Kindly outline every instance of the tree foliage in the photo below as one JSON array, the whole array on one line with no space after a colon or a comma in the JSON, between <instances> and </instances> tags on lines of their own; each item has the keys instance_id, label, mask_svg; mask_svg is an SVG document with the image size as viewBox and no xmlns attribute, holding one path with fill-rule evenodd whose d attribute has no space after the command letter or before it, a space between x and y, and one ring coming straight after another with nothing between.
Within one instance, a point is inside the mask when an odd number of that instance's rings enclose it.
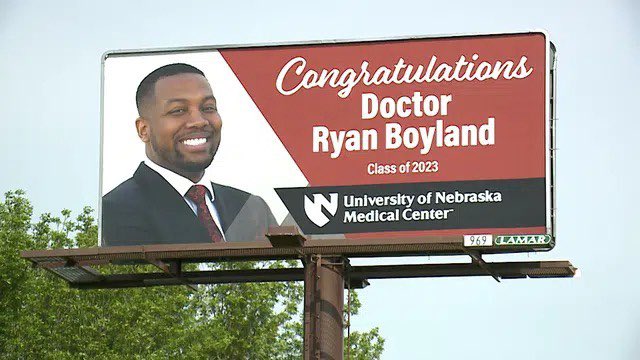
<instances>
[{"instance_id":1,"label":"tree foliage","mask_svg":"<svg viewBox=\"0 0 640 360\"><path fill-rule=\"evenodd\" d=\"M199 286L198 291L192 291L183 286L97 290L78 290L70 288L49 272L39 269L31 269L29 263L19 257L20 250L96 246L97 227L89 207L73 219L70 211L64 209L60 216L42 215L37 223L32 223L32 207L22 191L6 192L4 202L0 201L0 358L5 359L218 359L300 359L302 355L302 324L301 319L302 283L266 283ZM351 359L380 359L384 342L376 328L367 332L352 332L350 342ZM215 266L228 268L275 267L289 265L281 262L264 263L224 263ZM99 269L104 272L122 271L123 265ZM356 300L352 307L356 312L360 304ZM138 271L147 271L142 265L136 265Z\"/></svg>"}]
</instances>

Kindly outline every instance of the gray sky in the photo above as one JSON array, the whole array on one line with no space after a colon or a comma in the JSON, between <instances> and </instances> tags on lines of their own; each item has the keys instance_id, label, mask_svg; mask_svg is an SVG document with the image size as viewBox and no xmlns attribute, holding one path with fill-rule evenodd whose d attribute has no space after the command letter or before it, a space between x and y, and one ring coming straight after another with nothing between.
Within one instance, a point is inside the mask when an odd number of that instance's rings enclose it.
<instances>
[{"instance_id":1,"label":"gray sky","mask_svg":"<svg viewBox=\"0 0 640 360\"><path fill-rule=\"evenodd\" d=\"M453 1L443 2L411 1L332 1L314 2L254 1L36 1L0 0L0 132L4 138L0 143L0 191L23 188L39 212L57 212L64 207L77 211L86 205L97 207L98 187L100 76L100 55L107 50L200 45L238 44L462 33L485 33L545 28L558 49L558 210L557 247L549 253L513 256L498 259L568 259L583 270L581 279L512 280L498 284L490 278L379 280L360 293L364 305L354 322L355 329L379 326L386 341L385 359L640 359L640 284L635 275L640 243L630 221L638 216L638 134L640 130L637 107L640 47L640 7L636 1L542 1L521 3L506 1Z\"/></svg>"}]
</instances>

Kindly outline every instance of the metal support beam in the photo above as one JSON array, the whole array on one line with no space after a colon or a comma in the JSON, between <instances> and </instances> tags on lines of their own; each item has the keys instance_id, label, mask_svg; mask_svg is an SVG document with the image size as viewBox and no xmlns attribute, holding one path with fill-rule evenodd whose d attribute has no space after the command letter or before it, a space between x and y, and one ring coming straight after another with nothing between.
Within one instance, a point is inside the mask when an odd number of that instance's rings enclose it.
<instances>
[{"instance_id":1,"label":"metal support beam","mask_svg":"<svg viewBox=\"0 0 640 360\"><path fill-rule=\"evenodd\" d=\"M67 281L71 287L82 289L94 289L140 287L175 285L194 284L241 283L250 282L304 281L305 277L305 268L234 270L198 271L187 272L183 271L180 279L166 273L102 274L94 269L87 266L68 267L63 265L51 266L48 262L37 265L57 275ZM354 284L366 285L373 279L435 277L488 276L487 272L474 263L453 263L451 264L392 265L354 266L348 269L348 283L344 282L346 288L351 283L351 289L355 288ZM487 263L498 277L502 279L564 277L573 277L577 270L569 261L545 261L543 262L507 262Z\"/></svg>"},{"instance_id":2,"label":"metal support beam","mask_svg":"<svg viewBox=\"0 0 640 360\"><path fill-rule=\"evenodd\" d=\"M482 258L482 256L479 252L473 251L465 250L470 257L472 258L472 262L476 264L490 275L498 282L500 282L500 278Z\"/></svg>"},{"instance_id":3,"label":"metal support beam","mask_svg":"<svg viewBox=\"0 0 640 360\"><path fill-rule=\"evenodd\" d=\"M74 282L64 277L64 269L58 269L52 271L69 282L69 286L80 289L96 289L142 287L161 286L184 285L186 282L190 284L211 284L234 283L261 282L298 281L302 281L304 273L302 268L286 268L284 269L267 269L233 270L195 271L189 272L183 271L181 278L177 278L170 274L164 273L146 273L102 275L101 278L92 282ZM63 270L59 273L55 272L59 270Z\"/></svg>"},{"instance_id":4,"label":"metal support beam","mask_svg":"<svg viewBox=\"0 0 640 360\"><path fill-rule=\"evenodd\" d=\"M161 260L152 259L148 259L147 261L161 270L166 274L170 275L184 285L195 291L198 291L197 285L192 284L186 279L182 277L182 262L174 260L173 261L165 262Z\"/></svg>"},{"instance_id":5,"label":"metal support beam","mask_svg":"<svg viewBox=\"0 0 640 360\"><path fill-rule=\"evenodd\" d=\"M277 248L288 247L300 248L304 246L306 239L298 230L295 226L290 226L288 227L274 227L270 228L267 237L272 246Z\"/></svg>"},{"instance_id":6,"label":"metal support beam","mask_svg":"<svg viewBox=\"0 0 640 360\"><path fill-rule=\"evenodd\" d=\"M342 257L307 256L305 260L305 287L304 310L304 360L316 360L324 359L339 360L343 359L343 334L344 282L345 261Z\"/></svg>"}]
</instances>

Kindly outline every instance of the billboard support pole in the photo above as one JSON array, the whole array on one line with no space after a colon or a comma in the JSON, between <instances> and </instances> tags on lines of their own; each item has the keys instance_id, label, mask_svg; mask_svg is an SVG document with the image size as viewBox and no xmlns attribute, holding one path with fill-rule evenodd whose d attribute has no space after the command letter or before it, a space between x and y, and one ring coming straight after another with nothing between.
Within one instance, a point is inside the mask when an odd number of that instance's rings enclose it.
<instances>
[{"instance_id":1,"label":"billboard support pole","mask_svg":"<svg viewBox=\"0 0 640 360\"><path fill-rule=\"evenodd\" d=\"M304 282L304 360L327 359L343 359L343 320L344 298L344 277L346 265L345 257L323 257L319 255L309 255L304 258L305 277Z\"/></svg>"}]
</instances>

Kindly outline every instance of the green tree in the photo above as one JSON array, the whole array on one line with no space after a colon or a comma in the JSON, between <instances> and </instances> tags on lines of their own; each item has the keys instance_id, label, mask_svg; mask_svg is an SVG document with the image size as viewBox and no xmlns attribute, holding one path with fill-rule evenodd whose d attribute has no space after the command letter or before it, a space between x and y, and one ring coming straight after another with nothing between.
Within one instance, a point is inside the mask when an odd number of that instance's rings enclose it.
<instances>
[{"instance_id":1,"label":"green tree","mask_svg":"<svg viewBox=\"0 0 640 360\"><path fill-rule=\"evenodd\" d=\"M20 250L96 246L97 227L89 207L73 219L69 210L63 210L60 216L44 215L32 225L32 207L22 191L6 192L4 201L0 201L0 359L165 359L169 358L192 359L300 359L302 355L302 330L301 315L302 285L298 283L267 283L200 286L196 292L183 286L100 290L78 290L70 288L49 272L39 269L31 269L29 263L19 257ZM351 333L351 359L380 359L384 342L376 330ZM263 263L224 263L215 266L226 268L279 267L292 265L281 262ZM100 270L106 273L127 270L156 271L148 266L104 266ZM360 305L356 300L351 307L356 313Z\"/></svg>"}]
</instances>

